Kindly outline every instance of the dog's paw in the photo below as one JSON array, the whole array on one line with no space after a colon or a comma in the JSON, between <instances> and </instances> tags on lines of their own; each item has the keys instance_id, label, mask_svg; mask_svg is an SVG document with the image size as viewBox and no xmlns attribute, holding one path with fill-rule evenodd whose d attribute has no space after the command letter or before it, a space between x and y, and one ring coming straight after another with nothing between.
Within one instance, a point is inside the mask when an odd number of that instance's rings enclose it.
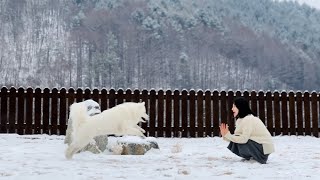
<instances>
[{"instance_id":1,"label":"dog's paw","mask_svg":"<svg viewBox=\"0 0 320 180\"><path fill-rule=\"evenodd\" d=\"M66 160L67 159L69 160L72 159L73 156L72 149L68 147L65 153Z\"/></svg>"}]
</instances>

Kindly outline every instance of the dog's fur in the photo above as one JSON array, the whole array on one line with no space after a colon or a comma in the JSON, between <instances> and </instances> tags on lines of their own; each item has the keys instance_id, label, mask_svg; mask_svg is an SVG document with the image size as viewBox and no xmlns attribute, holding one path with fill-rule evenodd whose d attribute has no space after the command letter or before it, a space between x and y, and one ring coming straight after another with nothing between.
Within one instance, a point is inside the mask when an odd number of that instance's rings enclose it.
<instances>
[{"instance_id":1,"label":"dog's fur","mask_svg":"<svg viewBox=\"0 0 320 180\"><path fill-rule=\"evenodd\" d=\"M119 135L135 135L139 136L144 137L145 130L136 124L140 122L145 122L149 117L146 113L145 104L143 101L142 103L126 102L104 111L100 114L89 116L87 112L86 106L82 103L75 103L71 105L70 110L70 118L73 120L72 123L73 130L72 135L72 143L68 147L65 153L66 159L71 159L74 154L89 143L95 136L102 135L110 134ZM141 119L143 118L146 120Z\"/></svg>"}]
</instances>

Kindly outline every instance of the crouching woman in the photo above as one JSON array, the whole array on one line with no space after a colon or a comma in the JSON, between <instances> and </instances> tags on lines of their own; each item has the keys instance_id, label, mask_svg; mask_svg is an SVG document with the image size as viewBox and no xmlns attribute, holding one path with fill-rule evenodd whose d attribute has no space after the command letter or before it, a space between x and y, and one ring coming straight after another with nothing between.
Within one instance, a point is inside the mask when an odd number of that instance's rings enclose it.
<instances>
[{"instance_id":1,"label":"crouching woman","mask_svg":"<svg viewBox=\"0 0 320 180\"><path fill-rule=\"evenodd\" d=\"M232 109L233 115L236 119L236 128L234 134L231 134L228 128L228 125L223 123L220 126L220 132L224 140L231 142L228 147L233 153L247 160L253 159L257 161L262 164L266 164L268 157L274 150L274 146L272 141L272 137L264 124L251 110L248 101L244 98L240 97L235 99L233 105Z\"/></svg>"}]
</instances>

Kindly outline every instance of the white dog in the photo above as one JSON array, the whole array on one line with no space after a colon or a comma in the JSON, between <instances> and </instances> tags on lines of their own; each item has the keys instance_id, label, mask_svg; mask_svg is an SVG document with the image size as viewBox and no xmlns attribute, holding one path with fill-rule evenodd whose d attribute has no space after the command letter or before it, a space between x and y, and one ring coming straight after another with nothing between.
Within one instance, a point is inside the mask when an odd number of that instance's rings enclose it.
<instances>
[{"instance_id":1,"label":"white dog","mask_svg":"<svg viewBox=\"0 0 320 180\"><path fill-rule=\"evenodd\" d=\"M87 114L90 116L96 115L101 113L100 106L97 102L91 99L89 99L82 102L78 102L80 103L84 103L87 108ZM71 136L73 130L72 125L72 120L69 116L68 123L68 127L66 131L66 136L64 142L64 143L70 145L72 141ZM107 137L103 139L106 139L107 141ZM87 149L89 149L88 147Z\"/></svg>"},{"instance_id":2,"label":"white dog","mask_svg":"<svg viewBox=\"0 0 320 180\"><path fill-rule=\"evenodd\" d=\"M150 118L146 113L145 104L144 102L140 103L126 102L104 111L100 114L92 116L88 116L86 106L82 103L75 103L71 105L70 110L70 118L73 120L72 123L73 130L72 135L72 143L68 147L65 153L66 159L71 159L74 154L85 146L96 136L109 134L122 135L135 135L145 137L143 133L146 131L136 124L140 122L144 122ZM141 119L144 118L145 120Z\"/></svg>"}]
</instances>

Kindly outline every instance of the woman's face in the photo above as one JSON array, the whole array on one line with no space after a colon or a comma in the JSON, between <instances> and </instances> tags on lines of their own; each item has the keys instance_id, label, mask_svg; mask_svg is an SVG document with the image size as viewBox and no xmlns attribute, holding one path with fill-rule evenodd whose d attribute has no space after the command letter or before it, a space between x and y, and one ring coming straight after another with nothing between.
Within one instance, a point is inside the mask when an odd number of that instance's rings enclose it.
<instances>
[{"instance_id":1,"label":"woman's face","mask_svg":"<svg viewBox=\"0 0 320 180\"><path fill-rule=\"evenodd\" d=\"M232 107L233 116L236 117L238 115L239 111L239 110L235 105L234 103Z\"/></svg>"}]
</instances>

